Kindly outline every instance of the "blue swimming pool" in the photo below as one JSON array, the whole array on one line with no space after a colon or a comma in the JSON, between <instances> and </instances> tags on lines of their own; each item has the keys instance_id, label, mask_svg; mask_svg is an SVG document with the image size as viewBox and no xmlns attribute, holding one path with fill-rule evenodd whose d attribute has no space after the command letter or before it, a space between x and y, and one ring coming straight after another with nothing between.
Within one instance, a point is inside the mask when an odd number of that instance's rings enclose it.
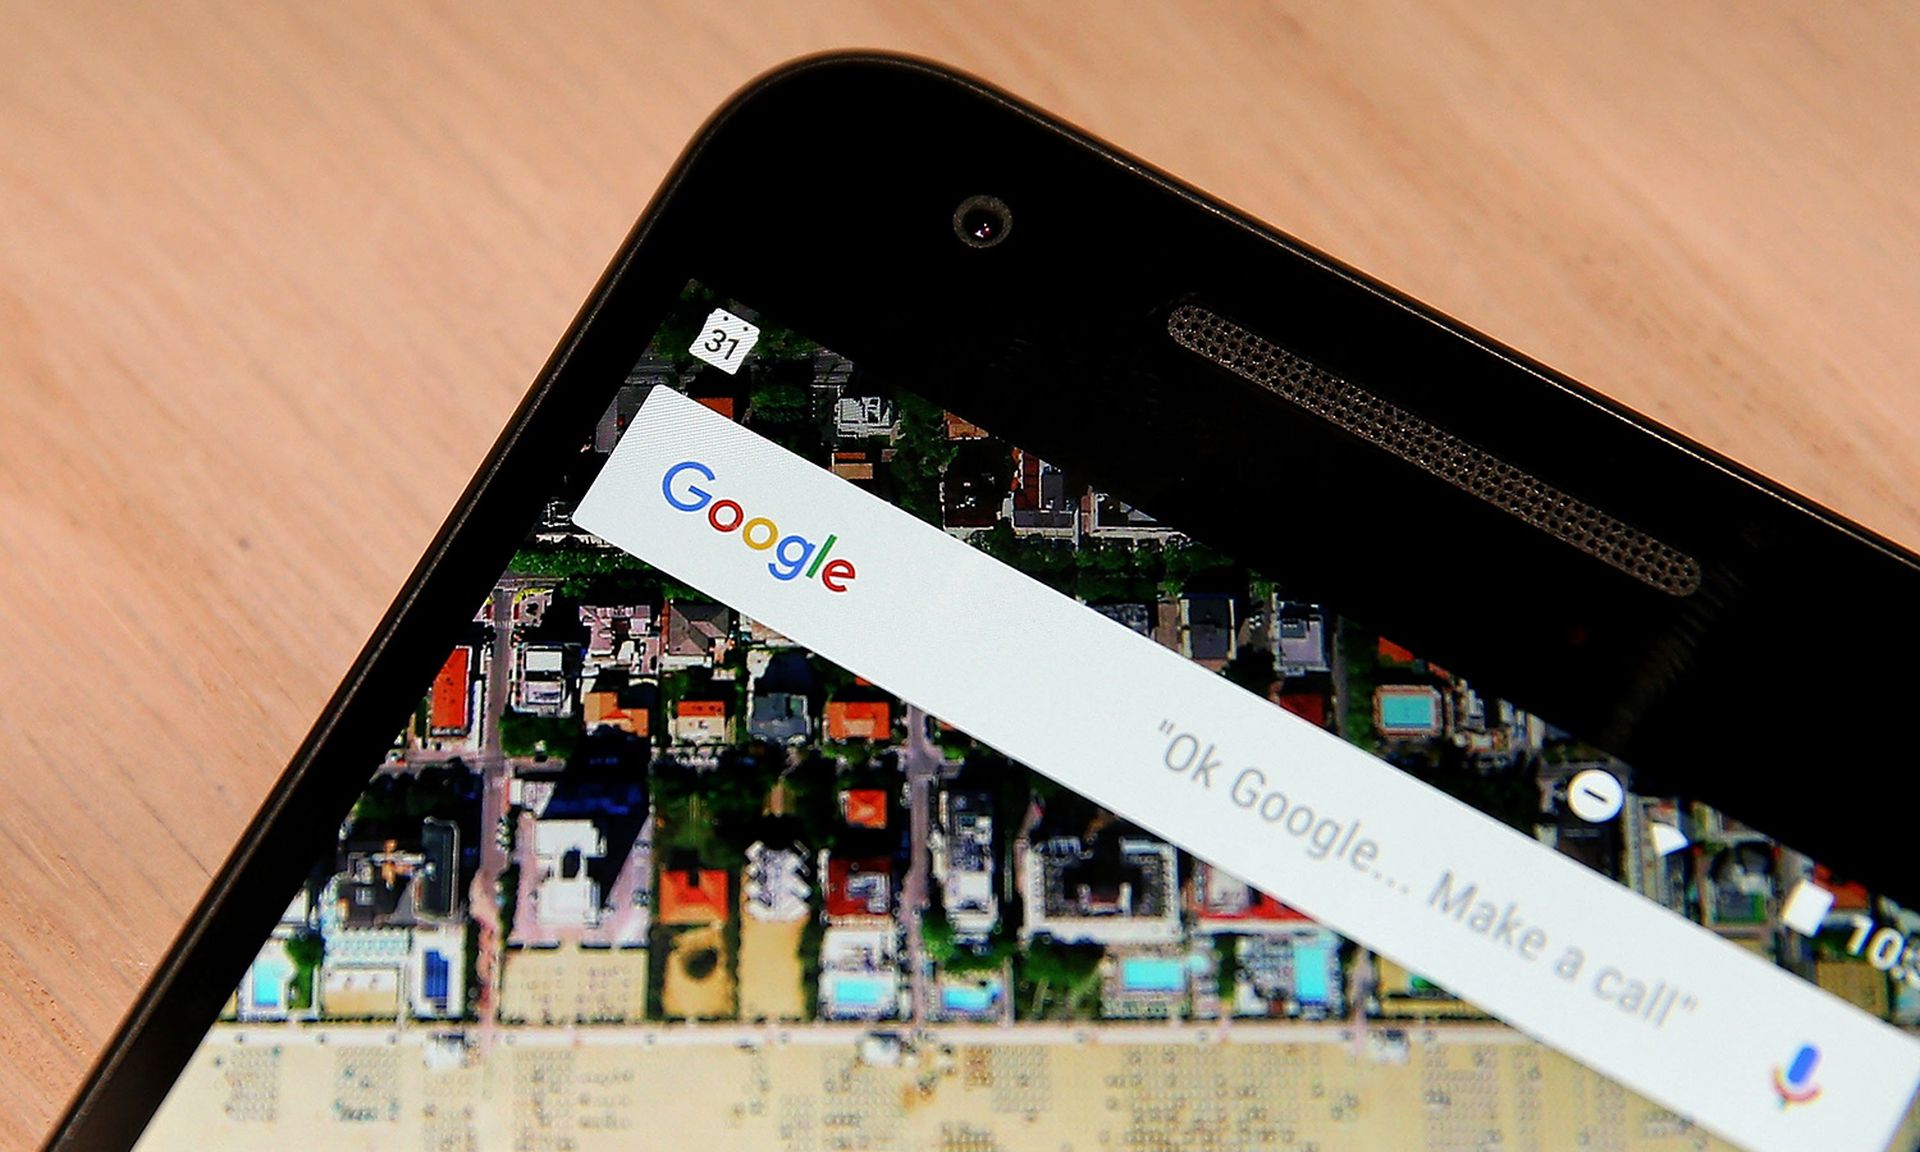
<instances>
[{"instance_id":1,"label":"blue swimming pool","mask_svg":"<svg viewBox=\"0 0 1920 1152\"><path fill-rule=\"evenodd\" d=\"M1186 967L1179 959L1151 957L1128 957L1121 961L1121 987L1128 991L1151 992L1178 992L1184 988Z\"/></svg>"},{"instance_id":2,"label":"blue swimming pool","mask_svg":"<svg viewBox=\"0 0 1920 1152\"><path fill-rule=\"evenodd\" d=\"M285 1006L287 986L293 972L293 965L283 952L276 950L257 959L254 966L250 992L250 999L255 1007L265 1009L277 1009Z\"/></svg>"},{"instance_id":3,"label":"blue swimming pool","mask_svg":"<svg viewBox=\"0 0 1920 1152\"><path fill-rule=\"evenodd\" d=\"M1390 730L1425 731L1438 727L1437 700L1431 693L1383 695L1379 701L1380 718L1382 726Z\"/></svg>"},{"instance_id":4,"label":"blue swimming pool","mask_svg":"<svg viewBox=\"0 0 1920 1152\"><path fill-rule=\"evenodd\" d=\"M1327 1005L1330 1000L1329 972L1330 968L1330 951L1325 945L1296 946L1294 953L1294 989L1296 998L1304 1005Z\"/></svg>"},{"instance_id":5,"label":"blue swimming pool","mask_svg":"<svg viewBox=\"0 0 1920 1152\"><path fill-rule=\"evenodd\" d=\"M426 998L443 1011L447 1008L450 994L450 965L446 957L436 950L430 950L424 956L424 992Z\"/></svg>"},{"instance_id":6,"label":"blue swimming pool","mask_svg":"<svg viewBox=\"0 0 1920 1152\"><path fill-rule=\"evenodd\" d=\"M862 1008L876 1007L883 1003L891 993L891 982L880 978L857 976L841 976L835 981L833 997L836 1003L849 1007Z\"/></svg>"},{"instance_id":7,"label":"blue swimming pool","mask_svg":"<svg viewBox=\"0 0 1920 1152\"><path fill-rule=\"evenodd\" d=\"M948 1011L968 1013L982 1013L991 1010L998 1001L1000 991L998 982L985 985L946 986L942 992L942 1004Z\"/></svg>"}]
</instances>

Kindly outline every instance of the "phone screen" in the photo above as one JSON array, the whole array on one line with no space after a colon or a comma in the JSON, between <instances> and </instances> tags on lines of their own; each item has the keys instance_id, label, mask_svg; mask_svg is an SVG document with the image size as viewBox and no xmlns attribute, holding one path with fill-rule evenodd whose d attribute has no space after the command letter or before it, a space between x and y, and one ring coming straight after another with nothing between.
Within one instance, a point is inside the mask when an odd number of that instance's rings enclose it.
<instances>
[{"instance_id":1,"label":"phone screen","mask_svg":"<svg viewBox=\"0 0 1920 1152\"><path fill-rule=\"evenodd\" d=\"M1779 1149L1875 1152L1909 1146L1920 1055L1920 915L1702 803L1636 791L1634 769L1571 731L1378 634L1161 518L751 310L692 283L578 451L553 462L546 508L419 696L325 858L316 861L141 1142L145 1150L298 1147L573 1150L716 1146L808 1152L865 1149Z\"/></svg>"}]
</instances>

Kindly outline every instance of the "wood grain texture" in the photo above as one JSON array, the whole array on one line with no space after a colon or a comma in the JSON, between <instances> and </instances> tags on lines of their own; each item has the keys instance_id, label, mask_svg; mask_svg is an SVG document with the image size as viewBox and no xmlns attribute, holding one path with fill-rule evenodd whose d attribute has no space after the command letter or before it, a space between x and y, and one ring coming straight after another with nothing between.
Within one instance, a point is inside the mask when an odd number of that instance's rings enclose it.
<instances>
[{"instance_id":1,"label":"wood grain texture","mask_svg":"<svg viewBox=\"0 0 1920 1152\"><path fill-rule=\"evenodd\" d=\"M916 50L974 70L1909 545L1920 543L1920 148L1920 8L1738 4L1196 4L1164 10L1084 3L507 5L503 4L0 3L0 827L0 1149L33 1147L122 1014L683 142L726 94L762 68L811 49L861 45Z\"/></svg>"}]
</instances>

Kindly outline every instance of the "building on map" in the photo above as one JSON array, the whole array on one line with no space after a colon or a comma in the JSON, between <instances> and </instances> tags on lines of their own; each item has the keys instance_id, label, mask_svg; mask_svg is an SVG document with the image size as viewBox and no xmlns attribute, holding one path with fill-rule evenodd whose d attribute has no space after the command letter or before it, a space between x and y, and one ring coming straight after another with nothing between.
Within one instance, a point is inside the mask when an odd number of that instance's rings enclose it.
<instances>
[{"instance_id":1,"label":"building on map","mask_svg":"<svg viewBox=\"0 0 1920 1152\"><path fill-rule=\"evenodd\" d=\"M331 1020L396 1020L403 1012L403 990L411 947L411 931L407 928L353 930L329 941L327 962L323 966L318 997L323 1018Z\"/></svg>"},{"instance_id":2,"label":"building on map","mask_svg":"<svg viewBox=\"0 0 1920 1152\"><path fill-rule=\"evenodd\" d=\"M1005 518L1016 534L1074 538L1078 528L1079 496L1064 470L1029 452L1015 449L1015 469L1011 492L1007 499Z\"/></svg>"},{"instance_id":3,"label":"building on map","mask_svg":"<svg viewBox=\"0 0 1920 1152\"><path fill-rule=\"evenodd\" d=\"M1238 652L1237 631L1239 622L1234 600L1226 594L1184 594L1179 600L1180 652L1185 656L1215 671L1223 670Z\"/></svg>"},{"instance_id":4,"label":"building on map","mask_svg":"<svg viewBox=\"0 0 1920 1152\"><path fill-rule=\"evenodd\" d=\"M1234 1010L1237 1015L1271 1015L1317 1020L1337 1017L1345 1011L1346 1002L1341 954L1343 941L1335 932L1307 921L1283 931L1235 937L1236 979Z\"/></svg>"},{"instance_id":5,"label":"building on map","mask_svg":"<svg viewBox=\"0 0 1920 1152\"><path fill-rule=\"evenodd\" d=\"M526 586L515 589L511 592L509 622L515 632L539 628L545 620L547 609L551 606L556 590L551 587Z\"/></svg>"},{"instance_id":6,"label":"building on map","mask_svg":"<svg viewBox=\"0 0 1920 1152\"><path fill-rule=\"evenodd\" d=\"M826 740L838 742L861 739L879 742L889 739L892 733L891 707L887 701L862 701L832 700L825 705Z\"/></svg>"},{"instance_id":7,"label":"building on map","mask_svg":"<svg viewBox=\"0 0 1920 1152\"><path fill-rule=\"evenodd\" d=\"M728 420L735 420L738 406L736 398L730 395L690 395L689 398Z\"/></svg>"},{"instance_id":8,"label":"building on map","mask_svg":"<svg viewBox=\"0 0 1920 1152\"><path fill-rule=\"evenodd\" d=\"M651 823L645 778L623 764L601 767L571 767L551 781L522 781L517 801L523 808L513 850L520 877L509 945L540 948L570 942L594 948L631 948L645 945L653 904Z\"/></svg>"},{"instance_id":9,"label":"building on map","mask_svg":"<svg viewBox=\"0 0 1920 1152\"><path fill-rule=\"evenodd\" d=\"M1277 669L1282 677L1297 677L1330 672L1330 637L1324 610L1320 605L1276 599L1274 606L1274 631L1276 646Z\"/></svg>"},{"instance_id":10,"label":"building on map","mask_svg":"<svg viewBox=\"0 0 1920 1152\"><path fill-rule=\"evenodd\" d=\"M1003 445L988 440L963 438L955 447L948 465L942 471L939 489L942 527L962 538L1000 522L1007 506L1013 461L1010 451Z\"/></svg>"},{"instance_id":11,"label":"building on map","mask_svg":"<svg viewBox=\"0 0 1920 1152\"><path fill-rule=\"evenodd\" d=\"M783 848L771 848L761 842L756 842L747 849L745 867L742 874L746 914L754 919L769 922L793 922L807 919L812 913L810 902L812 887L807 876L804 850L798 844Z\"/></svg>"},{"instance_id":12,"label":"building on map","mask_svg":"<svg viewBox=\"0 0 1920 1152\"><path fill-rule=\"evenodd\" d=\"M587 733L608 727L644 739L651 738L654 730L654 717L659 701L658 684L651 680L636 680L625 668L609 667L599 671L582 697L582 720Z\"/></svg>"},{"instance_id":13,"label":"building on map","mask_svg":"<svg viewBox=\"0 0 1920 1152\"><path fill-rule=\"evenodd\" d=\"M343 867L336 884L344 922L353 927L408 925L420 920L451 917L458 905L459 839L457 826L449 821L431 818L422 820L417 838L351 838L342 848Z\"/></svg>"},{"instance_id":14,"label":"building on map","mask_svg":"<svg viewBox=\"0 0 1920 1152\"><path fill-rule=\"evenodd\" d=\"M1697 850L1698 902L1694 917L1722 936L1744 944L1770 958L1774 919L1782 895L1776 884L1778 846L1766 836L1704 804L1693 804L1690 821Z\"/></svg>"},{"instance_id":15,"label":"building on map","mask_svg":"<svg viewBox=\"0 0 1920 1152\"><path fill-rule=\"evenodd\" d=\"M836 398L846 389L856 369L851 359L825 348L816 350L812 367L812 385L816 398L822 395Z\"/></svg>"},{"instance_id":16,"label":"building on map","mask_svg":"<svg viewBox=\"0 0 1920 1152\"><path fill-rule=\"evenodd\" d=\"M825 911L829 923L849 925L890 922L893 912L893 880L891 859L880 856L857 858L822 853L821 872L825 879Z\"/></svg>"},{"instance_id":17,"label":"building on map","mask_svg":"<svg viewBox=\"0 0 1920 1152\"><path fill-rule=\"evenodd\" d=\"M523 883L533 881L532 902L539 927L555 932L578 931L598 925L602 908L600 884L588 866L605 858L608 847L603 832L590 819L540 819L532 822L533 839L532 852L539 869L535 877L523 877Z\"/></svg>"},{"instance_id":18,"label":"building on map","mask_svg":"<svg viewBox=\"0 0 1920 1152\"><path fill-rule=\"evenodd\" d=\"M1176 942L1182 935L1175 849L1170 845L1142 834L1121 834L1108 830L1089 845L1077 837L1063 836L1022 846L1019 854L1025 913L1022 935L1029 938L1045 934L1064 943L1139 944Z\"/></svg>"},{"instance_id":19,"label":"building on map","mask_svg":"<svg viewBox=\"0 0 1920 1152\"><path fill-rule=\"evenodd\" d=\"M1381 665L1398 668L1409 668L1419 672L1426 670L1426 664L1412 650L1380 636L1376 645L1376 656Z\"/></svg>"},{"instance_id":20,"label":"building on map","mask_svg":"<svg viewBox=\"0 0 1920 1152\"><path fill-rule=\"evenodd\" d=\"M945 412L943 416L946 439L952 441L985 439L988 435L985 429L950 412Z\"/></svg>"},{"instance_id":21,"label":"building on map","mask_svg":"<svg viewBox=\"0 0 1920 1152\"><path fill-rule=\"evenodd\" d=\"M412 948L413 929L399 910L406 893L401 885L381 882L377 868L370 877L359 867L370 853L360 853L361 859L347 871L335 875L322 890L319 920L324 952L314 996L320 1017L332 1020L398 1020L404 1012L403 990Z\"/></svg>"},{"instance_id":22,"label":"building on map","mask_svg":"<svg viewBox=\"0 0 1920 1152\"><path fill-rule=\"evenodd\" d=\"M1299 717L1320 728L1329 728L1334 714L1330 695L1327 691L1308 688L1295 688L1283 680L1271 697L1282 709Z\"/></svg>"},{"instance_id":23,"label":"building on map","mask_svg":"<svg viewBox=\"0 0 1920 1152\"><path fill-rule=\"evenodd\" d=\"M1690 853L1684 850L1691 842L1682 830L1681 806L1676 799L1627 794L1621 817L1625 845L1622 863L1625 883L1648 898L1682 915L1687 915Z\"/></svg>"},{"instance_id":24,"label":"building on map","mask_svg":"<svg viewBox=\"0 0 1920 1152\"><path fill-rule=\"evenodd\" d=\"M588 547L605 547L605 544L573 522L575 503L566 497L556 497L547 500L542 504L530 534L533 541L551 545L584 545Z\"/></svg>"},{"instance_id":25,"label":"building on map","mask_svg":"<svg viewBox=\"0 0 1920 1152\"><path fill-rule=\"evenodd\" d=\"M877 453L864 448L835 450L832 455L830 470L834 475L857 484L869 484L875 477L875 465Z\"/></svg>"},{"instance_id":26,"label":"building on map","mask_svg":"<svg viewBox=\"0 0 1920 1152\"><path fill-rule=\"evenodd\" d=\"M635 676L651 675L657 672L662 639L654 627L655 617L650 605L581 605L578 610L581 624L586 627L588 638L583 652L588 669L620 668Z\"/></svg>"},{"instance_id":27,"label":"building on map","mask_svg":"<svg viewBox=\"0 0 1920 1152\"><path fill-rule=\"evenodd\" d=\"M416 884L416 918L444 919L455 915L461 904L458 884L460 873L460 840L458 826L450 820L426 818L421 823L422 859Z\"/></svg>"},{"instance_id":28,"label":"building on map","mask_svg":"<svg viewBox=\"0 0 1920 1152\"><path fill-rule=\"evenodd\" d=\"M786 745L804 744L811 737L812 725L807 696L798 693L782 692L761 692L755 694L749 716L748 731L751 738Z\"/></svg>"},{"instance_id":29,"label":"building on map","mask_svg":"<svg viewBox=\"0 0 1920 1152\"><path fill-rule=\"evenodd\" d=\"M906 991L898 963L897 934L892 924L866 926L830 926L822 937L818 991L818 1014L821 1019L877 1021L901 1016Z\"/></svg>"},{"instance_id":30,"label":"building on map","mask_svg":"<svg viewBox=\"0 0 1920 1152\"><path fill-rule=\"evenodd\" d=\"M1174 534L1172 528L1142 511L1106 493L1088 490L1081 499L1081 522L1086 535L1102 538L1139 541L1160 539Z\"/></svg>"},{"instance_id":31,"label":"building on map","mask_svg":"<svg viewBox=\"0 0 1920 1152\"><path fill-rule=\"evenodd\" d=\"M714 666L724 661L731 647L732 613L726 606L710 602L677 600L667 603L664 644L659 661L660 669L671 670Z\"/></svg>"},{"instance_id":32,"label":"building on map","mask_svg":"<svg viewBox=\"0 0 1920 1152\"><path fill-rule=\"evenodd\" d=\"M939 881L945 911L958 939L965 941L984 941L998 923L999 907L995 889L994 844L994 825L991 796L984 792L949 790L939 794L939 841L933 856L934 873Z\"/></svg>"},{"instance_id":33,"label":"building on map","mask_svg":"<svg viewBox=\"0 0 1920 1152\"><path fill-rule=\"evenodd\" d=\"M432 736L442 738L466 737L472 732L476 715L480 707L479 694L480 681L473 675L474 648L463 644L454 648L436 676L430 691L429 708L429 729Z\"/></svg>"},{"instance_id":34,"label":"building on map","mask_svg":"<svg viewBox=\"0 0 1920 1152\"><path fill-rule=\"evenodd\" d=\"M791 639L757 619L740 617L740 625L748 643L756 648L779 649L792 649L797 647Z\"/></svg>"},{"instance_id":35,"label":"building on map","mask_svg":"<svg viewBox=\"0 0 1920 1152\"><path fill-rule=\"evenodd\" d=\"M1217 950L1231 953L1233 961L1232 1013L1242 1016L1287 1016L1317 1020L1335 1016L1346 1010L1341 937L1311 919L1227 871L1202 861L1194 861L1190 870L1188 902L1195 935L1214 938Z\"/></svg>"},{"instance_id":36,"label":"building on map","mask_svg":"<svg viewBox=\"0 0 1920 1152\"><path fill-rule=\"evenodd\" d=\"M824 910L827 922L819 954L818 1015L826 1020L881 1020L900 1016L905 993L898 962L899 924L893 919L893 863L885 857L857 858L820 853L820 873L824 878Z\"/></svg>"},{"instance_id":37,"label":"building on map","mask_svg":"<svg viewBox=\"0 0 1920 1152\"><path fill-rule=\"evenodd\" d=\"M714 699L703 700L685 699L673 704L672 736L676 742L688 744L723 743L727 737L727 707L725 701Z\"/></svg>"},{"instance_id":38,"label":"building on map","mask_svg":"<svg viewBox=\"0 0 1920 1152\"><path fill-rule=\"evenodd\" d=\"M1201 934L1229 933L1266 935L1287 933L1317 927L1314 921L1229 872L1203 861L1193 860L1189 872L1188 898L1195 932Z\"/></svg>"},{"instance_id":39,"label":"building on map","mask_svg":"<svg viewBox=\"0 0 1920 1152\"><path fill-rule=\"evenodd\" d=\"M513 666L513 707L519 711L542 716L562 716L572 711L574 700L573 665L577 662L575 645L532 642L516 648Z\"/></svg>"},{"instance_id":40,"label":"building on map","mask_svg":"<svg viewBox=\"0 0 1920 1152\"><path fill-rule=\"evenodd\" d=\"M838 795L839 806L843 818L849 826L870 829L883 829L887 828L889 798L886 790L875 788L842 789Z\"/></svg>"},{"instance_id":41,"label":"building on map","mask_svg":"<svg viewBox=\"0 0 1920 1152\"><path fill-rule=\"evenodd\" d=\"M898 417L898 408L891 398L877 395L843 395L833 404L834 431L841 440L889 436Z\"/></svg>"},{"instance_id":42,"label":"building on map","mask_svg":"<svg viewBox=\"0 0 1920 1152\"><path fill-rule=\"evenodd\" d=\"M729 876L725 870L693 868L664 870L660 873L656 915L660 923L679 926L721 924L729 920Z\"/></svg>"}]
</instances>

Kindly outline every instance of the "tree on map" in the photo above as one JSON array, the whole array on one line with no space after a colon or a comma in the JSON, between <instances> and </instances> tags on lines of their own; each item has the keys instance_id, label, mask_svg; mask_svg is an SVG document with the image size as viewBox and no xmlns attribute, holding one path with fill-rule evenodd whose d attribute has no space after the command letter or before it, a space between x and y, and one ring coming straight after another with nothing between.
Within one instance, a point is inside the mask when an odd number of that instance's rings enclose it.
<instances>
[{"instance_id":1,"label":"tree on map","mask_svg":"<svg viewBox=\"0 0 1920 1152\"><path fill-rule=\"evenodd\" d=\"M937 885L931 895L931 902L921 919L921 937L926 956L942 969L949 967L957 952L956 934L950 919L943 908Z\"/></svg>"},{"instance_id":2,"label":"tree on map","mask_svg":"<svg viewBox=\"0 0 1920 1152\"><path fill-rule=\"evenodd\" d=\"M582 733L582 724L579 716L544 717L509 709L503 713L499 727L502 749L511 757L537 757L543 755L549 758L564 760L570 757Z\"/></svg>"},{"instance_id":3,"label":"tree on map","mask_svg":"<svg viewBox=\"0 0 1920 1152\"><path fill-rule=\"evenodd\" d=\"M1096 975L1104 953L1103 946L1096 944L1064 944L1045 936L1036 938L1027 946L1024 974L1028 980L1076 988Z\"/></svg>"}]
</instances>

